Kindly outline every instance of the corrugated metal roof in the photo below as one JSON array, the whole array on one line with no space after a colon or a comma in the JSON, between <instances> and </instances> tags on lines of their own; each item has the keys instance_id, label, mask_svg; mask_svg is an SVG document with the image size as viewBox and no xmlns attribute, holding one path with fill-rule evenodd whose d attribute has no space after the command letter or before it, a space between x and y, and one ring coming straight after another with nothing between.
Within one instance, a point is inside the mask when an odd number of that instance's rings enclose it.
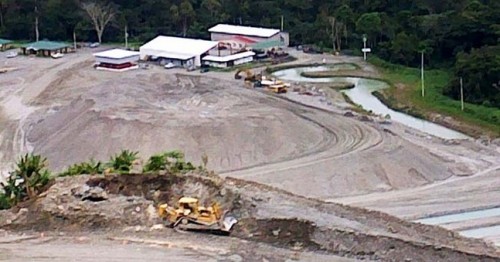
<instances>
[{"instance_id":1,"label":"corrugated metal roof","mask_svg":"<svg viewBox=\"0 0 500 262\"><path fill-rule=\"evenodd\" d=\"M21 46L28 49L32 49L36 51L41 50L50 50L50 51L62 49L68 47L70 47L71 46L65 43L61 42L46 41L44 40L42 41L34 42L23 45Z\"/></svg>"},{"instance_id":2,"label":"corrugated metal roof","mask_svg":"<svg viewBox=\"0 0 500 262\"><path fill-rule=\"evenodd\" d=\"M196 39L185 38L165 36L159 36L154 39L140 47L141 51L145 49L174 54L183 55L183 57L191 57L200 55L204 53L217 46L219 42Z\"/></svg>"},{"instance_id":3,"label":"corrugated metal roof","mask_svg":"<svg viewBox=\"0 0 500 262\"><path fill-rule=\"evenodd\" d=\"M223 24L219 24L209 29L209 32L218 33L233 34L250 36L265 37L270 37L275 35L281 31L277 29L263 28L246 26L242 26Z\"/></svg>"},{"instance_id":4,"label":"corrugated metal roof","mask_svg":"<svg viewBox=\"0 0 500 262\"><path fill-rule=\"evenodd\" d=\"M0 45L2 45L12 43L12 41L10 40L0 38Z\"/></svg>"},{"instance_id":5,"label":"corrugated metal roof","mask_svg":"<svg viewBox=\"0 0 500 262\"><path fill-rule=\"evenodd\" d=\"M115 59L119 59L126 58L134 56L139 56L139 52L132 51L120 49L113 49L93 54L95 57L99 57Z\"/></svg>"},{"instance_id":6,"label":"corrugated metal roof","mask_svg":"<svg viewBox=\"0 0 500 262\"><path fill-rule=\"evenodd\" d=\"M250 51L246 51L248 52L244 52L236 54L225 56L216 56L208 55L210 56L205 56L202 60L218 62L226 62L235 60L255 55L255 53Z\"/></svg>"}]
</instances>

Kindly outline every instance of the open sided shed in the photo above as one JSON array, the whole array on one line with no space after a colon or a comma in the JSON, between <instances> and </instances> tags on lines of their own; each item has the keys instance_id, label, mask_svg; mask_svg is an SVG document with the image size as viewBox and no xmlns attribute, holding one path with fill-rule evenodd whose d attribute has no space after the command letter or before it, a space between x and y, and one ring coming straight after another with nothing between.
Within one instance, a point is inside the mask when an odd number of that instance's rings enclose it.
<instances>
[{"instance_id":1,"label":"open sided shed","mask_svg":"<svg viewBox=\"0 0 500 262\"><path fill-rule=\"evenodd\" d=\"M21 49L24 55L34 54L36 55L47 56L51 56L51 54L56 53L67 53L69 48L70 48L70 45L60 42L47 41L43 40L45 41L41 41L29 43L21 46Z\"/></svg>"},{"instance_id":2,"label":"open sided shed","mask_svg":"<svg viewBox=\"0 0 500 262\"><path fill-rule=\"evenodd\" d=\"M101 52L95 53L92 55L95 57L97 65L96 68L99 69L114 71L123 71L136 68L138 67L137 62L139 61L139 57L140 53L139 52L131 51L120 49L112 49Z\"/></svg>"},{"instance_id":3,"label":"open sided shed","mask_svg":"<svg viewBox=\"0 0 500 262\"><path fill-rule=\"evenodd\" d=\"M215 48L218 44L218 42L196 39L185 38L166 36L159 36L140 47L140 58L143 60L153 57L160 58L167 62L171 62L177 65L184 66L201 66L201 58L206 55L207 55L210 50Z\"/></svg>"},{"instance_id":4,"label":"open sided shed","mask_svg":"<svg viewBox=\"0 0 500 262\"><path fill-rule=\"evenodd\" d=\"M10 40L0 38L0 51L4 51L11 47L12 41Z\"/></svg>"},{"instance_id":5,"label":"open sided shed","mask_svg":"<svg viewBox=\"0 0 500 262\"><path fill-rule=\"evenodd\" d=\"M245 52L244 52L226 56L206 56L201 60L203 60L203 64L206 65L213 67L225 68L251 62L253 61L253 57L256 53L249 51Z\"/></svg>"}]
</instances>

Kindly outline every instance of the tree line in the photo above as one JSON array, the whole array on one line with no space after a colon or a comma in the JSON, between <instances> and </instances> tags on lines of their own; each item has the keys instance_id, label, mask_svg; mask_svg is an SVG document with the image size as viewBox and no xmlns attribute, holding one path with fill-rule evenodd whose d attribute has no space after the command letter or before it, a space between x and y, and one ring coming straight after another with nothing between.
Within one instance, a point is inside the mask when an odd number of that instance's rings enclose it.
<instances>
[{"instance_id":1,"label":"tree line","mask_svg":"<svg viewBox=\"0 0 500 262\"><path fill-rule=\"evenodd\" d=\"M455 99L459 94L458 78L463 77L465 99L471 102L500 107L500 89L499 85L500 59L498 51L500 35L500 0L400 0L396 1L382 0L168 0L95 0L91 1L69 0L0 0L0 37L23 40L47 39L54 40L70 40L75 37L80 41L123 41L124 35L128 35L130 41L144 42L160 34L205 38L209 37L207 29L218 23L225 23L280 28L282 16L284 29L290 33L291 44L315 44L321 47L347 53L358 53L363 44L363 36L367 37L367 44L377 56L391 62L411 66L418 66L420 62L420 52L424 52L426 63L430 67L453 68L454 78L444 92Z\"/></svg>"}]
</instances>

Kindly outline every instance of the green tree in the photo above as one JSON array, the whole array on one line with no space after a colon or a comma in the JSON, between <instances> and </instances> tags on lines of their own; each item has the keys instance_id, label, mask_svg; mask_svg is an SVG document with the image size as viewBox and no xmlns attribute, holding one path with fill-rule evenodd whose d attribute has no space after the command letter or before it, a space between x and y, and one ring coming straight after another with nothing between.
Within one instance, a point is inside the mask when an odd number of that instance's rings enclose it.
<instances>
[{"instance_id":1,"label":"green tree","mask_svg":"<svg viewBox=\"0 0 500 262\"><path fill-rule=\"evenodd\" d=\"M463 80L464 100L474 103L482 103L486 105L500 107L500 46L486 46L478 49L474 49L469 53L462 52L457 55L457 60L454 69L454 78L444 93L456 99L460 99L460 88L459 79L462 78Z\"/></svg>"},{"instance_id":2,"label":"green tree","mask_svg":"<svg viewBox=\"0 0 500 262\"><path fill-rule=\"evenodd\" d=\"M358 33L365 34L367 35L369 40L372 44L373 47L377 41L377 37L380 33L382 26L382 22L380 16L380 14L376 12L372 12L374 13L366 13L360 16L356 23L356 29Z\"/></svg>"},{"instance_id":3,"label":"green tree","mask_svg":"<svg viewBox=\"0 0 500 262\"><path fill-rule=\"evenodd\" d=\"M185 36L186 38L189 27L193 20L195 16L195 12L191 3L189 0L183 0L181 4L180 3L179 12L180 18L182 22L182 34L184 38Z\"/></svg>"}]
</instances>

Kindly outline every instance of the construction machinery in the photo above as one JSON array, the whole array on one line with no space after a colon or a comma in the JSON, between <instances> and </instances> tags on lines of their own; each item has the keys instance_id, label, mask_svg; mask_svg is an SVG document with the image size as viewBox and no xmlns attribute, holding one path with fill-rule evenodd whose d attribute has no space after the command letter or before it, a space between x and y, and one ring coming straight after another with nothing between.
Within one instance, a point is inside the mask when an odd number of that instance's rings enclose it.
<instances>
[{"instance_id":1,"label":"construction machinery","mask_svg":"<svg viewBox=\"0 0 500 262\"><path fill-rule=\"evenodd\" d=\"M235 79L242 79L241 73L245 73L246 77L245 75L244 81L247 82L253 82L257 81L261 79L261 75L259 74L254 74L251 70L247 69L239 69L235 74Z\"/></svg>"},{"instance_id":2,"label":"construction machinery","mask_svg":"<svg viewBox=\"0 0 500 262\"><path fill-rule=\"evenodd\" d=\"M199 201L197 198L187 197L183 197L178 200L176 208L167 204L161 204L158 209L158 214L170 227L184 230L205 231L224 234L229 234L234 225L238 222L233 216L227 215L227 211L223 212L222 211L218 203L214 202L210 207L204 207L199 205Z\"/></svg>"},{"instance_id":3,"label":"construction machinery","mask_svg":"<svg viewBox=\"0 0 500 262\"><path fill-rule=\"evenodd\" d=\"M257 81L254 85L254 86L259 87L264 87L268 90L275 93L286 93L288 88L290 87L290 84L276 79L268 79L264 77L259 81Z\"/></svg>"}]
</instances>

